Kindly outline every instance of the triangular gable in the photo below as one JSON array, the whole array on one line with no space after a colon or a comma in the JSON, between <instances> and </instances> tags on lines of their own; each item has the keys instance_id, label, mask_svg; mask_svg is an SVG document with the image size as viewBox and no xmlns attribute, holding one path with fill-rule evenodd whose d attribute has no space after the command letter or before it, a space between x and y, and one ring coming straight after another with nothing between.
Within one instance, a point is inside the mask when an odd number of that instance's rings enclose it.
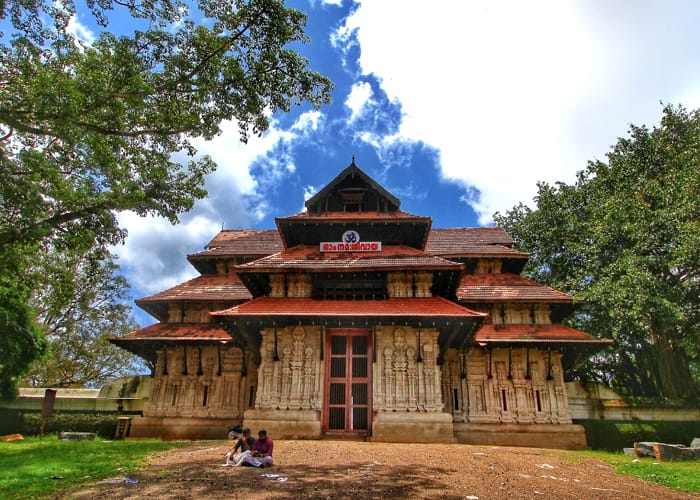
<instances>
[{"instance_id":1,"label":"triangular gable","mask_svg":"<svg viewBox=\"0 0 700 500\"><path fill-rule=\"evenodd\" d=\"M400 200L392 195L357 166L353 157L351 164L321 190L304 203L308 212L345 211L345 207L349 205L360 205L360 209L355 211L378 211L389 212L398 210L400 206ZM372 196L367 196L368 192Z\"/></svg>"}]
</instances>

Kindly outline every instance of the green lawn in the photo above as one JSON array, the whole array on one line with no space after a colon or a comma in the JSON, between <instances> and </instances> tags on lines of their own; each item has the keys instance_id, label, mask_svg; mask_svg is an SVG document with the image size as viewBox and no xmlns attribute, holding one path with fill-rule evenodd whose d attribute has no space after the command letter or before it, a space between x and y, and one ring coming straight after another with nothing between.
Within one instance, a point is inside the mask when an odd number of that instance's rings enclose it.
<instances>
[{"instance_id":1,"label":"green lawn","mask_svg":"<svg viewBox=\"0 0 700 500\"><path fill-rule=\"evenodd\" d=\"M0 442L0 498L38 498L86 482L91 482L110 477L128 477L129 473L139 468L148 454L154 452L190 444L190 442L165 442L153 440L125 441L106 441L98 438L94 441L61 441L55 436L48 436L41 440L37 438L26 438L22 441L8 442Z\"/></svg>"},{"instance_id":2,"label":"green lawn","mask_svg":"<svg viewBox=\"0 0 700 500\"><path fill-rule=\"evenodd\" d=\"M633 476L644 480L676 489L689 492L700 493L700 460L688 461L665 462L659 463L652 457L638 457L616 453L600 451L578 451L570 453L574 456L597 458L613 465L617 473Z\"/></svg>"}]
</instances>

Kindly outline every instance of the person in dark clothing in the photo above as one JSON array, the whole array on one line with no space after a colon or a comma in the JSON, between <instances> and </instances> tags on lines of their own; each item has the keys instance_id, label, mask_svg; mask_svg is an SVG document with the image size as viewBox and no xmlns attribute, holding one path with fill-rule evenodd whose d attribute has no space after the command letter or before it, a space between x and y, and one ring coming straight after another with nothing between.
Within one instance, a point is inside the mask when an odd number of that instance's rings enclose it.
<instances>
[{"instance_id":1,"label":"person in dark clothing","mask_svg":"<svg viewBox=\"0 0 700 500\"><path fill-rule=\"evenodd\" d=\"M251 453L251 457L257 466L263 467L272 465L273 461L272 455L273 453L273 440L267 436L266 430L260 430L258 434L259 436L257 440L255 440Z\"/></svg>"},{"instance_id":2,"label":"person in dark clothing","mask_svg":"<svg viewBox=\"0 0 700 500\"><path fill-rule=\"evenodd\" d=\"M240 465L245 456L249 456L253 448L253 446L256 440L251 436L251 431L248 427L242 430L242 435L238 440L233 448L226 455L226 465Z\"/></svg>"}]
</instances>

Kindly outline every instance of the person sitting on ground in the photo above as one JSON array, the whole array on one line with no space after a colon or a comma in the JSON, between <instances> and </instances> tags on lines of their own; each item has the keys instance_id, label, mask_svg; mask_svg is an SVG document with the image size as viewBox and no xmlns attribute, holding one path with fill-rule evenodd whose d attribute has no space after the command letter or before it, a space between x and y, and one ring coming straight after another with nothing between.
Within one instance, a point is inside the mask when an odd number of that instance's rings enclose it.
<instances>
[{"instance_id":1,"label":"person sitting on ground","mask_svg":"<svg viewBox=\"0 0 700 500\"><path fill-rule=\"evenodd\" d=\"M259 438L255 440L252 449L249 453L245 453L241 454L240 462L233 465L246 465L258 467L267 467L273 464L272 454L273 452L273 440L267 437L267 432L264 430L260 430L258 434Z\"/></svg>"},{"instance_id":2,"label":"person sitting on ground","mask_svg":"<svg viewBox=\"0 0 700 500\"><path fill-rule=\"evenodd\" d=\"M273 440L267 436L267 433L264 429L259 431L257 440L255 440L251 453L251 457L258 462L260 467L270 466L273 462L272 453L273 455Z\"/></svg>"},{"instance_id":3,"label":"person sitting on ground","mask_svg":"<svg viewBox=\"0 0 700 500\"><path fill-rule=\"evenodd\" d=\"M249 455L252 450L255 440L251 435L251 430L245 427L242 431L242 436L237 441L234 447L226 455L226 465L240 465L244 458Z\"/></svg>"}]
</instances>

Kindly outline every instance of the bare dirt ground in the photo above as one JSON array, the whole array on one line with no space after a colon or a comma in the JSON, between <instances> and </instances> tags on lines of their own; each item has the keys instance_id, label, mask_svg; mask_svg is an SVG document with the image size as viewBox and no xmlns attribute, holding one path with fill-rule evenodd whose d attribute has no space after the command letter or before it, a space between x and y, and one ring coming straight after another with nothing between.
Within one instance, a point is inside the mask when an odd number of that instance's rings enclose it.
<instances>
[{"instance_id":1,"label":"bare dirt ground","mask_svg":"<svg viewBox=\"0 0 700 500\"><path fill-rule=\"evenodd\" d=\"M275 465L264 469L248 467L223 467L225 453L232 445L228 441L202 443L153 455L145 467L129 477L130 483L116 476L112 482L87 484L61 497L88 499L103 498L222 499L226 498L369 499L403 498L408 499L512 499L535 498L558 499L686 499L699 497L614 473L612 466L599 460L573 456L554 450L444 444L427 445L375 443L346 441L279 441L275 442Z\"/></svg>"}]
</instances>

